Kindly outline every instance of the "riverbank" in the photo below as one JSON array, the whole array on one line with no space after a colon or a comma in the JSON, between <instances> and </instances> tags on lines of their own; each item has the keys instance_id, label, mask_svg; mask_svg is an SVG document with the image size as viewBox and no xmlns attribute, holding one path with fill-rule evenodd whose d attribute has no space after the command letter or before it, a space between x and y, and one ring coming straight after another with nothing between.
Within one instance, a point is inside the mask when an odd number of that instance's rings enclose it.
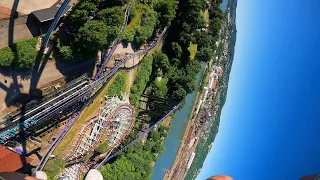
<instances>
[{"instance_id":1,"label":"riverbank","mask_svg":"<svg viewBox=\"0 0 320 180\"><path fill-rule=\"evenodd\" d=\"M190 115L188 121L185 132L184 133L183 137L180 143L179 147L177 151L176 156L172 165L171 169L175 169L177 166L178 161L180 160L183 146L185 143L187 139L188 135L189 132L192 131L192 126L194 122L195 118L194 117L196 108L199 103L199 99L201 94L202 93L198 92L195 100L193 104L193 107ZM172 174L170 170L168 170L170 169L166 170L165 176L163 178L164 180L169 179L171 179Z\"/></svg>"},{"instance_id":2,"label":"riverbank","mask_svg":"<svg viewBox=\"0 0 320 180\"><path fill-rule=\"evenodd\" d=\"M204 160L208 152L212 146L212 143L218 131L220 120L220 114L226 98L226 93L228 85L229 75L231 68L233 57L233 51L235 39L235 27L233 15L228 7L223 25L221 30L220 37L217 43L218 48L215 56L208 65L208 77L204 77L204 89L201 90L194 105L197 109L193 109L189 119L187 127L179 147L179 150L176 154L175 160L170 170L167 170L164 179L168 180L170 179L174 180L185 179L194 179L200 171Z\"/></svg>"}]
</instances>

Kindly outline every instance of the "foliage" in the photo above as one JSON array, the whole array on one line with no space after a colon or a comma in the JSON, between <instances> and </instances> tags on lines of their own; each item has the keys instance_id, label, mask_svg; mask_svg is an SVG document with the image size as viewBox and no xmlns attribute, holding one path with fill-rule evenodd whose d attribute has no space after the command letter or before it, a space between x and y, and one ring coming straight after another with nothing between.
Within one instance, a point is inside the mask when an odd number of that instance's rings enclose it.
<instances>
[{"instance_id":1,"label":"foliage","mask_svg":"<svg viewBox=\"0 0 320 180\"><path fill-rule=\"evenodd\" d=\"M138 45L138 46L146 42L152 35L154 31L154 29L156 25L157 19L156 15L154 11L150 10L151 11L143 16L140 26L138 26L136 30L135 41Z\"/></svg>"},{"instance_id":2,"label":"foliage","mask_svg":"<svg viewBox=\"0 0 320 180\"><path fill-rule=\"evenodd\" d=\"M115 95L120 96L122 91L122 93L125 92L125 81L126 83L125 77L123 73L120 73L116 75L115 79L112 84L109 88L107 94L109 96L113 96Z\"/></svg>"},{"instance_id":3,"label":"foliage","mask_svg":"<svg viewBox=\"0 0 320 180\"><path fill-rule=\"evenodd\" d=\"M155 154L161 153L164 149L163 144L162 146L163 141L162 134L158 128L152 131L149 135L147 139L142 144L142 141L139 141L122 154L113 162L106 165L102 167L100 171L105 179L111 180L134 179L150 179L152 171L152 166L151 162L156 160Z\"/></svg>"},{"instance_id":4,"label":"foliage","mask_svg":"<svg viewBox=\"0 0 320 180\"><path fill-rule=\"evenodd\" d=\"M76 41L76 45L80 50L86 54L92 55L96 53L96 52L106 46L106 37L107 27L103 22L99 21L88 21L88 22L84 24L84 26L80 28L78 34L77 32Z\"/></svg>"},{"instance_id":5,"label":"foliage","mask_svg":"<svg viewBox=\"0 0 320 180\"><path fill-rule=\"evenodd\" d=\"M170 67L170 63L168 58L167 55L158 51L153 54L154 64L155 69L160 69L164 71L165 72L167 72L168 71Z\"/></svg>"},{"instance_id":6,"label":"foliage","mask_svg":"<svg viewBox=\"0 0 320 180\"><path fill-rule=\"evenodd\" d=\"M120 28L124 22L124 16L125 16L123 11L120 6L115 6L111 8L104 9L98 13L98 19L102 20L107 26L115 26Z\"/></svg>"},{"instance_id":7,"label":"foliage","mask_svg":"<svg viewBox=\"0 0 320 180\"><path fill-rule=\"evenodd\" d=\"M180 43L174 42L171 43L171 47L169 51L168 53L167 51L168 56L172 58L180 58L182 54L183 53L182 48L179 44Z\"/></svg>"},{"instance_id":8,"label":"foliage","mask_svg":"<svg viewBox=\"0 0 320 180\"><path fill-rule=\"evenodd\" d=\"M89 16L92 16L94 12L95 12L97 7L100 2L100 0L91 1L89 0L81 0L72 8L71 12L67 15L65 22L67 25L72 26L78 28L80 27L89 20Z\"/></svg>"},{"instance_id":9,"label":"foliage","mask_svg":"<svg viewBox=\"0 0 320 180\"><path fill-rule=\"evenodd\" d=\"M120 36L121 33L120 28L119 28L115 26L107 26L108 31L106 32L107 40L107 46L110 46L113 41L119 36Z\"/></svg>"},{"instance_id":10,"label":"foliage","mask_svg":"<svg viewBox=\"0 0 320 180\"><path fill-rule=\"evenodd\" d=\"M142 60L143 62L139 68L139 71L134 81L132 87L131 85L130 101L135 107L139 107L139 101L142 94L146 87L147 83L149 80L152 70L153 56L151 55L146 55Z\"/></svg>"},{"instance_id":11,"label":"foliage","mask_svg":"<svg viewBox=\"0 0 320 180\"><path fill-rule=\"evenodd\" d=\"M23 68L31 68L34 64L36 60L41 60L42 56L42 54L38 53L35 47L38 41L34 37L34 39L27 40L18 42L13 44L11 47L7 47L0 50L0 66L7 66L5 67L11 66Z\"/></svg>"},{"instance_id":12,"label":"foliage","mask_svg":"<svg viewBox=\"0 0 320 180\"><path fill-rule=\"evenodd\" d=\"M168 86L167 88L168 78L164 78L158 77L154 82L152 88L152 96L155 97L161 98L165 98L168 92Z\"/></svg>"},{"instance_id":13,"label":"foliage","mask_svg":"<svg viewBox=\"0 0 320 180\"><path fill-rule=\"evenodd\" d=\"M123 40L126 42L131 42L135 39L134 38L136 32L136 28L140 26L142 15L142 11L138 11L132 15L133 17L130 22L126 27L124 34Z\"/></svg>"},{"instance_id":14,"label":"foliage","mask_svg":"<svg viewBox=\"0 0 320 180\"><path fill-rule=\"evenodd\" d=\"M65 46L58 46L60 45L56 46L58 47L59 52L62 59L66 60L70 60L74 59L74 55L72 47L67 45ZM57 43L59 44L61 43Z\"/></svg>"},{"instance_id":15,"label":"foliage","mask_svg":"<svg viewBox=\"0 0 320 180\"><path fill-rule=\"evenodd\" d=\"M101 154L107 151L108 149L108 145L106 141L102 143L94 150Z\"/></svg>"},{"instance_id":16,"label":"foliage","mask_svg":"<svg viewBox=\"0 0 320 180\"><path fill-rule=\"evenodd\" d=\"M7 47L0 50L0 66L4 66L6 67L11 66L14 60L15 59L14 54L11 48L9 47Z\"/></svg>"},{"instance_id":17,"label":"foliage","mask_svg":"<svg viewBox=\"0 0 320 180\"><path fill-rule=\"evenodd\" d=\"M55 179L57 178L54 178L58 176L60 172L65 166L66 165L64 160L63 159L59 157L55 157L54 159L49 160L46 164L44 168L44 170L46 173L48 177L48 179Z\"/></svg>"},{"instance_id":18,"label":"foliage","mask_svg":"<svg viewBox=\"0 0 320 180\"><path fill-rule=\"evenodd\" d=\"M209 61L213 58L214 54L213 50L210 48L201 48L198 52L197 57L200 61L204 62L208 62Z\"/></svg>"},{"instance_id":19,"label":"foliage","mask_svg":"<svg viewBox=\"0 0 320 180\"><path fill-rule=\"evenodd\" d=\"M91 157L91 154L89 154L81 158L81 162L85 162L84 163L89 161Z\"/></svg>"},{"instance_id":20,"label":"foliage","mask_svg":"<svg viewBox=\"0 0 320 180\"><path fill-rule=\"evenodd\" d=\"M170 24L171 20L175 17L176 13L177 5L178 5L178 1L174 0L159 0L157 4L155 5L155 9L159 14L159 21L161 26L165 26Z\"/></svg>"}]
</instances>

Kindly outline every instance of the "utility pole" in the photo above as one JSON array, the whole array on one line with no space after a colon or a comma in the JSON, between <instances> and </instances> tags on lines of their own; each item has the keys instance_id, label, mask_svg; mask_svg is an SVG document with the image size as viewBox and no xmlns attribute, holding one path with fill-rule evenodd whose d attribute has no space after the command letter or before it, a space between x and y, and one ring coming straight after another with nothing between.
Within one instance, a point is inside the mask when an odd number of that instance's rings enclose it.
<instances>
[{"instance_id":1,"label":"utility pole","mask_svg":"<svg viewBox=\"0 0 320 180\"><path fill-rule=\"evenodd\" d=\"M50 36L53 31L56 27L58 22L59 22L60 19L62 14L67 6L69 4L70 0L65 0L60 6L60 7L57 12L52 23L49 28L47 32L43 42L41 48L43 51L47 46L48 42L50 38Z\"/></svg>"}]
</instances>

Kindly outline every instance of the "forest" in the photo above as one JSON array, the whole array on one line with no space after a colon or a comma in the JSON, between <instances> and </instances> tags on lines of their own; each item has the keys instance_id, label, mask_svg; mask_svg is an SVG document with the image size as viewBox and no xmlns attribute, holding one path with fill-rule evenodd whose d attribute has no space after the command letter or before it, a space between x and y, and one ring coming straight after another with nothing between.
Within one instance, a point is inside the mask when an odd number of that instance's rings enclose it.
<instances>
[{"instance_id":1,"label":"forest","mask_svg":"<svg viewBox=\"0 0 320 180\"><path fill-rule=\"evenodd\" d=\"M144 57L140 65L135 79L130 92L130 101L138 110L139 115L140 99L143 94L151 95L153 97L174 100L177 102L184 100L185 96L195 90L195 80L196 75L200 70L200 62L207 62L214 56L215 44L219 37L219 33L224 15L219 7L220 1L208 4L203 0L176 1L172 0L161 0L159 1L149 1L145 4L136 5L131 15L132 17L125 31L124 41L134 42L139 44L140 28L145 26L145 34L149 35L149 30L155 32L160 28L169 24L169 31L165 39L161 50L157 50ZM147 138L137 143L104 167L101 171L105 179L150 179L152 172L152 162L156 161L158 153L161 153L164 149L162 143L169 127L161 126L149 134ZM141 132L137 129L143 129L154 123L158 120L158 116L154 116L151 111L143 116L138 116L134 130L123 144L127 144ZM209 14L209 22L204 21L203 12L208 8ZM168 14L167 8L175 6L173 14ZM152 30L154 14L158 18L154 29ZM151 22L146 27L143 22ZM144 21L144 18L149 20Z\"/></svg>"}]
</instances>

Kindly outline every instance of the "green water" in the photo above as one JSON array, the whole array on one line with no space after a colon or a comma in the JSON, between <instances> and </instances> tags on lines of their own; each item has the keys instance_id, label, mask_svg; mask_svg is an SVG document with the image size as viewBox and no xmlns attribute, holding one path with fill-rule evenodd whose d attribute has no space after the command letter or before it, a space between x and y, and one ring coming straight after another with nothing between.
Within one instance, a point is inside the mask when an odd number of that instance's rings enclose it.
<instances>
[{"instance_id":1,"label":"green water","mask_svg":"<svg viewBox=\"0 0 320 180\"><path fill-rule=\"evenodd\" d=\"M194 102L196 98L196 95L199 89L200 84L202 75L203 75L205 64L201 64L201 71L197 74L196 79L196 90L192 93L187 95L186 98L186 102L183 108L180 110L176 112L166 139L164 142L165 149L164 153L160 154L157 161L154 166L152 175L151 180L158 180L162 179L165 174L165 169L170 169L174 160L176 153L178 149L184 133L185 132L188 121Z\"/></svg>"}]
</instances>

